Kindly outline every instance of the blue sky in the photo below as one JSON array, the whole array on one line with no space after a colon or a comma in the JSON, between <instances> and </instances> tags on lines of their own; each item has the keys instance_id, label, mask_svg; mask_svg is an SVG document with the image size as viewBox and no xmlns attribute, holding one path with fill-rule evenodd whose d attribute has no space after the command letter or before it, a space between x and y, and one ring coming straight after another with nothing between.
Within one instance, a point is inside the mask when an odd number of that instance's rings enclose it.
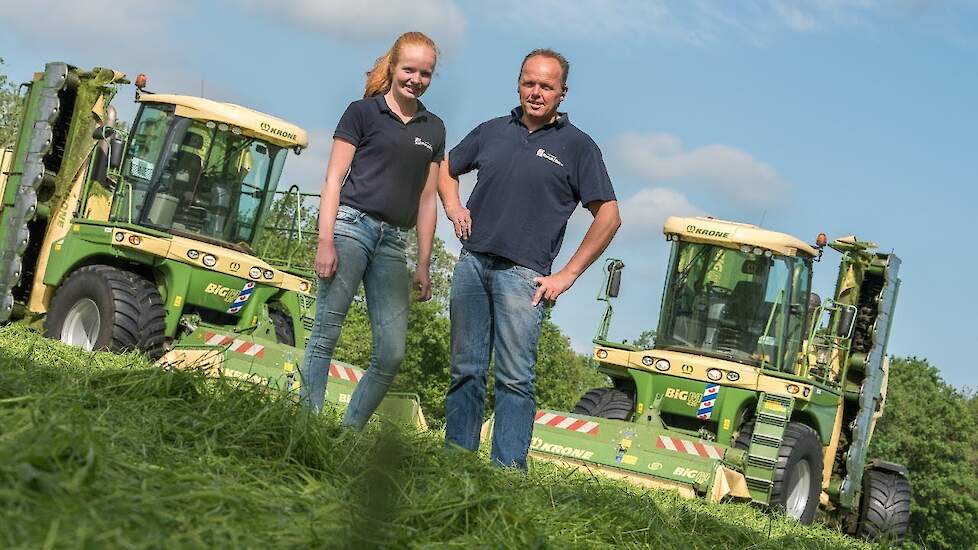
<instances>
[{"instance_id":1,"label":"blue sky","mask_svg":"<svg viewBox=\"0 0 978 550\"><path fill-rule=\"evenodd\" d=\"M971 277L978 269L972 247L978 183L974 134L978 124L978 2L963 0L784 0L658 2L651 0L538 0L531 5L518 1L422 0L399 2L378 0L170 1L164 9L157 2L96 0L36 0L3 7L0 52L13 79L21 80L50 60L150 74L151 90L194 94L239 103L283 117L310 130L311 149L289 162L282 182L316 190L324 172L332 130L346 105L362 93L363 73L401 31L422 30L437 38L443 53L425 103L446 121L450 147L481 121L504 114L517 103L515 81L522 55L536 47L554 47L571 59L570 91L562 109L600 144L622 205L624 226L605 256L622 257L627 266L611 334L629 340L656 323L667 251L660 225L669 214L701 214L754 223L812 240L820 230L832 237L854 234L902 257L903 284L890 343L890 353L929 358L955 386L978 386L970 352L978 302ZM598 263L559 301L553 316L579 351L588 351L602 309L594 299L601 280ZM816 269L815 288L824 298L834 285L838 255L830 251ZM586 229L589 217L583 210L572 218L558 266L567 260ZM438 230L453 251L459 248L443 217ZM124 118L133 114L127 88L117 101Z\"/></svg>"}]
</instances>

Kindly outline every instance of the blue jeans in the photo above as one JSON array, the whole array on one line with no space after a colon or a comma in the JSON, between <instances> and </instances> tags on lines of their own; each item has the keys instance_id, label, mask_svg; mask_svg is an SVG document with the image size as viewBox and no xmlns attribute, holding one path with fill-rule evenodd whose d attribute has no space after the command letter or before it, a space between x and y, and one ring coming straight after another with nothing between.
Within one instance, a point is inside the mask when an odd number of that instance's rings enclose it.
<instances>
[{"instance_id":1,"label":"blue jeans","mask_svg":"<svg viewBox=\"0 0 978 550\"><path fill-rule=\"evenodd\" d=\"M361 430L383 399L404 357L410 294L410 278L406 261L407 230L382 222L346 205L340 205L333 234L337 257L337 270L331 278L319 280L315 321L308 342L301 370L300 400L316 412L322 411L330 362L350 306L361 281L364 286L373 342L371 364L354 390L342 424Z\"/></svg>"},{"instance_id":2,"label":"blue jeans","mask_svg":"<svg viewBox=\"0 0 978 550\"><path fill-rule=\"evenodd\" d=\"M494 464L525 469L536 407L534 393L537 346L545 308L543 299L536 307L531 304L538 285L533 280L539 273L500 257L463 250L455 268L452 283L450 310L451 320L451 382L446 398L446 442L473 451L478 448L485 404L487 376L491 354L495 351L495 415L491 459Z\"/></svg>"}]
</instances>

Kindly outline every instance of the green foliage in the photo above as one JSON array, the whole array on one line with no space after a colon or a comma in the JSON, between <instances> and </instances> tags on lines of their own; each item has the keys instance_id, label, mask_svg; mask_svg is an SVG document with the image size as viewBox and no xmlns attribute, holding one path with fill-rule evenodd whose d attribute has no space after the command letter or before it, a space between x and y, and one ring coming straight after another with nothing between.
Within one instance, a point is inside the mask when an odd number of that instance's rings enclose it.
<instances>
[{"instance_id":1,"label":"green foliage","mask_svg":"<svg viewBox=\"0 0 978 550\"><path fill-rule=\"evenodd\" d=\"M436 427L444 423L444 398L449 385L450 345L450 322L442 304L447 303L450 281L446 279L446 284L440 289L436 284L436 297L441 295L441 300L435 299L426 303L415 302L411 304L405 358L391 390L418 394L425 414L431 424ZM607 379L599 374L587 358L574 353L566 336L547 317L542 327L538 347L536 392L538 407L570 410L584 392L593 387L607 385ZM366 367L370 363L372 342L366 303L359 296L352 306L342 330L335 354L335 359ZM494 373L490 367L487 415L492 412ZM448 257L452 257L443 249L439 240L435 247Z\"/></svg>"},{"instance_id":2,"label":"green foliage","mask_svg":"<svg viewBox=\"0 0 978 550\"><path fill-rule=\"evenodd\" d=\"M17 94L17 87L2 70L5 61L0 56L0 149L7 148L12 148L15 144L17 137L17 132L20 121L21 113L21 101Z\"/></svg>"},{"instance_id":3,"label":"green foliage","mask_svg":"<svg viewBox=\"0 0 978 550\"><path fill-rule=\"evenodd\" d=\"M978 399L975 395L962 392L945 383L936 368L923 359L907 358L892 360L885 412L878 424L872 443L871 456L906 465L909 469L914 496L909 539L929 548L973 548L975 532L978 528Z\"/></svg>"},{"instance_id":4,"label":"green foliage","mask_svg":"<svg viewBox=\"0 0 978 550\"><path fill-rule=\"evenodd\" d=\"M196 373L153 369L136 354L86 353L43 338L18 325L0 328L0 535L1 548L443 548L651 548L858 549L871 547L821 527L805 527L744 504L722 505L678 498L674 493L651 491L544 464L532 464L529 476L489 466L484 457L443 451L439 433L413 434L372 422L363 434L341 429L336 414L314 416L278 395L232 379L208 380Z\"/></svg>"},{"instance_id":5,"label":"green foliage","mask_svg":"<svg viewBox=\"0 0 978 550\"><path fill-rule=\"evenodd\" d=\"M639 337L632 342L632 345L636 346L642 349L651 349L654 344L656 332L650 329L642 332Z\"/></svg>"},{"instance_id":6,"label":"green foliage","mask_svg":"<svg viewBox=\"0 0 978 550\"><path fill-rule=\"evenodd\" d=\"M257 250L258 256L275 265L289 265L301 268L312 268L318 242L318 196L298 196L284 192L277 192L269 210Z\"/></svg>"},{"instance_id":7,"label":"green foliage","mask_svg":"<svg viewBox=\"0 0 978 550\"><path fill-rule=\"evenodd\" d=\"M572 349L569 340L551 320L549 314L543 324L538 345L536 396L538 407L571 411L583 394L595 387L610 386L610 381L603 375L599 374L589 357L576 354Z\"/></svg>"}]
</instances>

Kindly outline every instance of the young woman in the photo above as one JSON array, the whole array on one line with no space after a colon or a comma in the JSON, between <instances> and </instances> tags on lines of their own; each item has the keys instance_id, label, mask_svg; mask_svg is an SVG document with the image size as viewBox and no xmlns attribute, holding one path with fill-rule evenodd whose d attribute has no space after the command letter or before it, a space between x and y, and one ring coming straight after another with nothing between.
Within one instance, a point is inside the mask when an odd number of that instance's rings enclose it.
<instances>
[{"instance_id":1,"label":"young woman","mask_svg":"<svg viewBox=\"0 0 978 550\"><path fill-rule=\"evenodd\" d=\"M423 33L410 32L402 34L367 74L364 98L349 104L336 129L320 203L319 242L314 266L319 279L316 317L301 369L302 382L300 393L303 403L318 412L322 410L329 366L347 312L361 281L364 285L373 338L372 362L353 394L343 421L346 426L361 429L383 399L404 357L411 279L407 265L406 246L409 227L417 227L418 261L413 278L423 301L431 298L429 265L436 222L436 183L439 163L444 156L445 130L442 120L425 109L419 98L429 86L438 57L435 43Z\"/></svg>"}]
</instances>

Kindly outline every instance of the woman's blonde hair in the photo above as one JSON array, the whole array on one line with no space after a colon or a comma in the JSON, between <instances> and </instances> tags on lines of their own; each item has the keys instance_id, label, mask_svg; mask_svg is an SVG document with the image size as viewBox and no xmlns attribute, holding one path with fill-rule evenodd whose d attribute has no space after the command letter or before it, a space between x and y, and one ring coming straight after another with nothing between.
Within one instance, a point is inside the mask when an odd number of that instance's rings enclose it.
<instances>
[{"instance_id":1,"label":"woman's blonde hair","mask_svg":"<svg viewBox=\"0 0 978 550\"><path fill-rule=\"evenodd\" d=\"M411 45L424 46L430 47L435 54L437 62L438 50L433 40L421 32L406 32L398 37L386 54L378 58L371 69L366 74L366 82L364 94L365 98L385 93L390 89L393 77L393 71L403 47Z\"/></svg>"}]
</instances>

